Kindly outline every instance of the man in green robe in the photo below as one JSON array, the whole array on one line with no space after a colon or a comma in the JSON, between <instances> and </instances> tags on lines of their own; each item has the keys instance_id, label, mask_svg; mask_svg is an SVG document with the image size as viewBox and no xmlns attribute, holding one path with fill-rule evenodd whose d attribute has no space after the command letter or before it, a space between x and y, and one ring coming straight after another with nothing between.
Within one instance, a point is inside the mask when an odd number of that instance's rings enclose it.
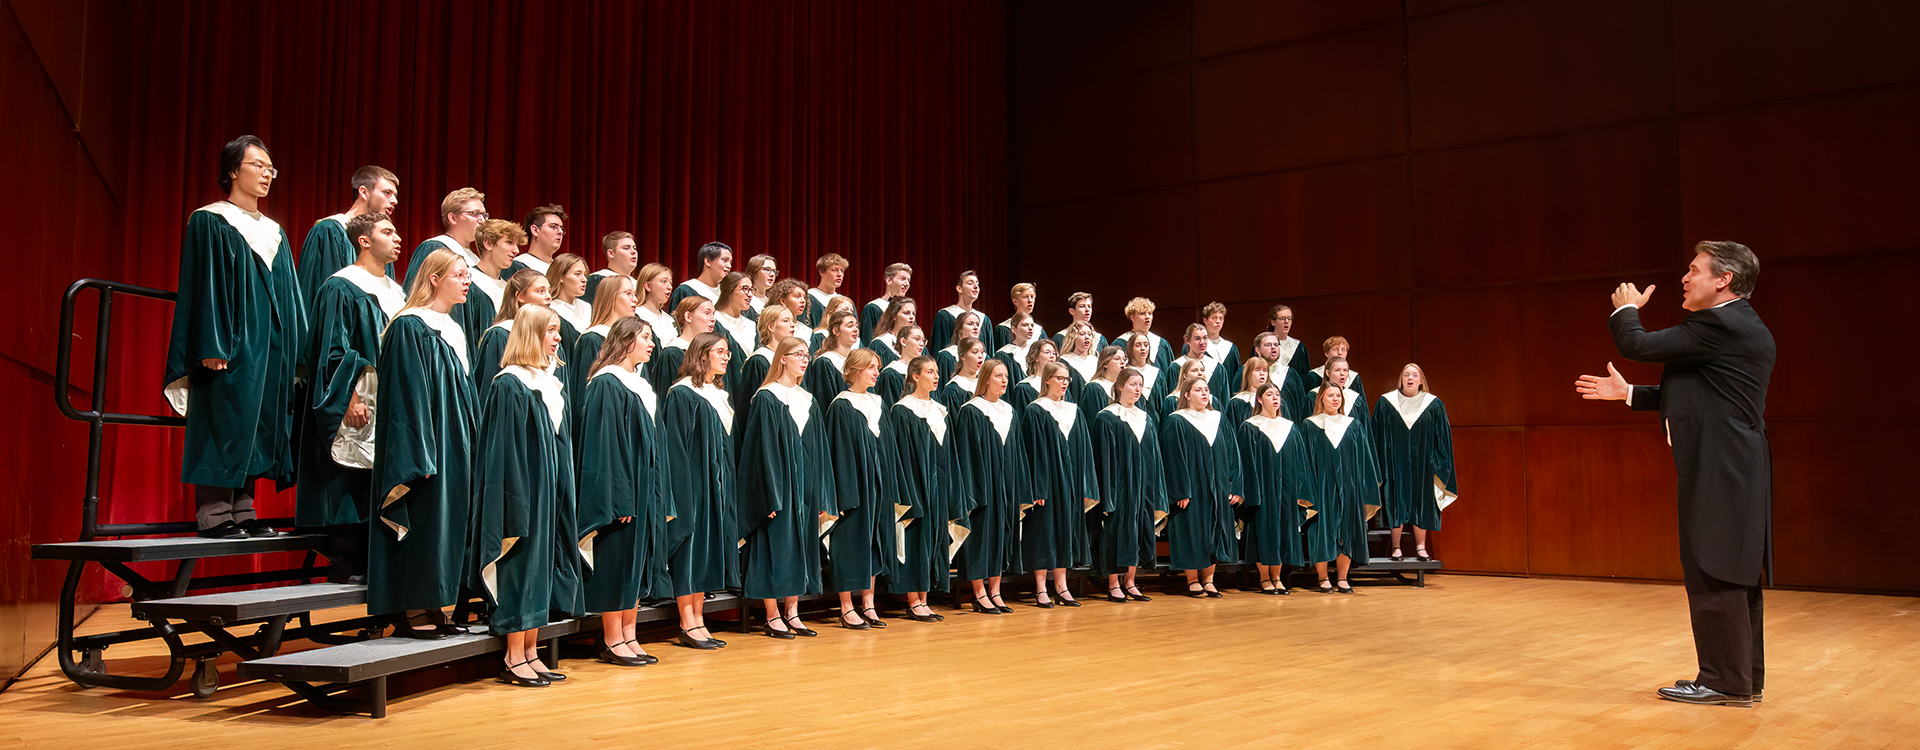
<instances>
[{"instance_id":1,"label":"man in green robe","mask_svg":"<svg viewBox=\"0 0 1920 750\"><path fill-rule=\"evenodd\" d=\"M349 238L346 229L348 223L355 217L367 214L391 215L398 201L398 178L391 171L375 165L367 165L357 169L349 182L355 197L353 203L345 212L321 219L311 228L302 245L298 265L301 290L310 297L307 308L311 309L311 298L334 272L355 263L359 250ZM379 276L392 277L393 269L390 263Z\"/></svg>"},{"instance_id":2,"label":"man in green robe","mask_svg":"<svg viewBox=\"0 0 1920 750\"><path fill-rule=\"evenodd\" d=\"M560 253L566 230L565 223L570 215L558 204L536 206L526 216L522 226L530 238L523 250L501 274L500 279L504 281L522 269L528 269L545 276L556 256Z\"/></svg>"},{"instance_id":3,"label":"man in green robe","mask_svg":"<svg viewBox=\"0 0 1920 750\"><path fill-rule=\"evenodd\" d=\"M294 480L295 466L291 448L295 414L296 358L306 333L306 317L290 247L282 228L257 210L278 173L263 142L251 135L227 143L221 154L220 187L229 191L228 199L196 210L189 218L182 246L178 291L164 379L166 396L173 409L187 417L181 481L196 485L196 518L202 537L274 536L277 532L258 521L253 510L253 483L264 477L289 486Z\"/></svg>"},{"instance_id":4,"label":"man in green robe","mask_svg":"<svg viewBox=\"0 0 1920 750\"><path fill-rule=\"evenodd\" d=\"M490 218L485 206L485 194L471 187L453 190L442 200L441 213L444 233L428 239L415 248L409 261L403 284L411 290L420 265L433 250L445 247L459 254L470 268L479 266L479 259L472 248L478 227Z\"/></svg>"}]
</instances>

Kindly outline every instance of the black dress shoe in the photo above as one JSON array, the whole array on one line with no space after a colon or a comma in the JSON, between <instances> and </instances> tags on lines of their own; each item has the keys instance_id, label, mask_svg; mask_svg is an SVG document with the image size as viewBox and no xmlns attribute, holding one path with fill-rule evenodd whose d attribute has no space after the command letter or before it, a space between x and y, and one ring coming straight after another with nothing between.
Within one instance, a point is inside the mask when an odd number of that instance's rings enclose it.
<instances>
[{"instance_id":1,"label":"black dress shoe","mask_svg":"<svg viewBox=\"0 0 1920 750\"><path fill-rule=\"evenodd\" d=\"M1354 590L1350 583L1346 581L1339 581L1336 591L1341 594L1353 594Z\"/></svg>"},{"instance_id":2,"label":"black dress shoe","mask_svg":"<svg viewBox=\"0 0 1920 750\"><path fill-rule=\"evenodd\" d=\"M775 639L786 640L792 640L797 637L794 631L785 629L779 630L773 629L770 624L764 627L764 634Z\"/></svg>"},{"instance_id":3,"label":"black dress shoe","mask_svg":"<svg viewBox=\"0 0 1920 750\"><path fill-rule=\"evenodd\" d=\"M880 616L876 608L869 607L861 610L862 615L870 627L876 629L886 629L888 625Z\"/></svg>"},{"instance_id":4,"label":"black dress shoe","mask_svg":"<svg viewBox=\"0 0 1920 750\"><path fill-rule=\"evenodd\" d=\"M996 607L982 604L983 598L976 597L971 604L971 610L977 613L998 615L1003 613Z\"/></svg>"},{"instance_id":5,"label":"black dress shoe","mask_svg":"<svg viewBox=\"0 0 1920 750\"><path fill-rule=\"evenodd\" d=\"M567 680L567 675L560 673L541 670L536 670L541 677L551 682L557 682Z\"/></svg>"},{"instance_id":6,"label":"black dress shoe","mask_svg":"<svg viewBox=\"0 0 1920 750\"><path fill-rule=\"evenodd\" d=\"M267 525L256 518L238 522L237 527L250 537L276 537L284 534Z\"/></svg>"},{"instance_id":7,"label":"black dress shoe","mask_svg":"<svg viewBox=\"0 0 1920 750\"><path fill-rule=\"evenodd\" d=\"M851 611L841 613L837 620L838 625L845 629L864 631L871 629L871 627L857 612ZM849 621L848 617L852 617L852 622Z\"/></svg>"},{"instance_id":8,"label":"black dress shoe","mask_svg":"<svg viewBox=\"0 0 1920 750\"><path fill-rule=\"evenodd\" d=\"M551 685L551 681L542 677L527 678L521 677L513 672L511 666L501 672L497 680L502 683L522 687L546 687ZM519 666L533 662L525 662L514 666Z\"/></svg>"},{"instance_id":9,"label":"black dress shoe","mask_svg":"<svg viewBox=\"0 0 1920 750\"><path fill-rule=\"evenodd\" d=\"M1055 598L1057 603L1061 606L1068 607L1078 607L1083 606L1077 600L1064 597L1056 596Z\"/></svg>"},{"instance_id":10,"label":"black dress shoe","mask_svg":"<svg viewBox=\"0 0 1920 750\"><path fill-rule=\"evenodd\" d=\"M1763 702L1762 690L1756 690L1751 697L1752 701L1756 703ZM1678 680L1673 684L1677 687L1682 687L1695 684L1692 680Z\"/></svg>"},{"instance_id":11,"label":"black dress shoe","mask_svg":"<svg viewBox=\"0 0 1920 750\"><path fill-rule=\"evenodd\" d=\"M1045 601L1040 601L1036 598L1035 606L1039 608L1048 609L1054 608L1055 604L1051 600Z\"/></svg>"},{"instance_id":12,"label":"black dress shoe","mask_svg":"<svg viewBox=\"0 0 1920 750\"><path fill-rule=\"evenodd\" d=\"M1209 598L1223 598L1223 594L1215 588L1211 581L1202 582L1204 595Z\"/></svg>"},{"instance_id":13,"label":"black dress shoe","mask_svg":"<svg viewBox=\"0 0 1920 750\"><path fill-rule=\"evenodd\" d=\"M1137 587L1131 587L1126 590L1127 597L1133 601L1146 602L1151 602L1152 598L1140 592Z\"/></svg>"},{"instance_id":14,"label":"black dress shoe","mask_svg":"<svg viewBox=\"0 0 1920 750\"><path fill-rule=\"evenodd\" d=\"M636 657L624 657L603 648L596 659L601 662L618 666L631 667L645 666L649 663Z\"/></svg>"},{"instance_id":15,"label":"black dress shoe","mask_svg":"<svg viewBox=\"0 0 1920 750\"><path fill-rule=\"evenodd\" d=\"M1688 682L1686 684L1660 688L1656 691L1658 696L1666 700L1699 705L1723 705L1737 707L1752 708L1753 702L1750 696L1724 694L1696 683Z\"/></svg>"},{"instance_id":16,"label":"black dress shoe","mask_svg":"<svg viewBox=\"0 0 1920 750\"><path fill-rule=\"evenodd\" d=\"M682 629L676 639L678 645L699 650L711 650L720 648L720 644L711 639L700 639L692 637L689 630Z\"/></svg>"},{"instance_id":17,"label":"black dress shoe","mask_svg":"<svg viewBox=\"0 0 1920 750\"><path fill-rule=\"evenodd\" d=\"M427 628L417 628L403 622L396 628L395 635L420 640L441 640L449 637L453 634L444 631L442 626L435 626Z\"/></svg>"},{"instance_id":18,"label":"black dress shoe","mask_svg":"<svg viewBox=\"0 0 1920 750\"><path fill-rule=\"evenodd\" d=\"M797 635L803 637L818 637L817 631L808 628L798 616L792 617L784 617L783 619L791 630Z\"/></svg>"},{"instance_id":19,"label":"black dress shoe","mask_svg":"<svg viewBox=\"0 0 1920 750\"><path fill-rule=\"evenodd\" d=\"M219 539L242 539L248 536L247 532L232 521L225 521L213 527L199 530L197 534L200 538Z\"/></svg>"}]
</instances>

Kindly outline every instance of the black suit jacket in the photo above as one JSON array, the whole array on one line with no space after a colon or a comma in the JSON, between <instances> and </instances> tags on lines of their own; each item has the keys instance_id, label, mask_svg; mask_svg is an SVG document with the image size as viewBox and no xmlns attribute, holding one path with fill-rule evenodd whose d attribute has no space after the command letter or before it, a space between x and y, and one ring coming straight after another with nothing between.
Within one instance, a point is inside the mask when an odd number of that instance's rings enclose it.
<instances>
[{"instance_id":1,"label":"black suit jacket","mask_svg":"<svg viewBox=\"0 0 1920 750\"><path fill-rule=\"evenodd\" d=\"M1728 582L1757 585L1767 550L1771 497L1770 455L1764 419L1765 397L1777 353L1773 336L1747 300L1740 299L1720 307L1693 312L1678 326L1651 332L1643 328L1636 308L1621 309L1608 321L1619 352L1630 360L1664 364L1660 386L1633 387L1630 402L1633 410L1660 410L1677 469L1681 546L1709 575Z\"/></svg>"}]
</instances>

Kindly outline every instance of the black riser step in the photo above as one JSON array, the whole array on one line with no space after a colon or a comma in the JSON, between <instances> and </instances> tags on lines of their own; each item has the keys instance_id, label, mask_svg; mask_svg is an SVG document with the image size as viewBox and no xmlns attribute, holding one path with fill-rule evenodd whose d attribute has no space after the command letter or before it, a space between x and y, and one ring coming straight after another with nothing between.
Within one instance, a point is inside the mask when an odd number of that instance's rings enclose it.
<instances>
[{"instance_id":1,"label":"black riser step","mask_svg":"<svg viewBox=\"0 0 1920 750\"><path fill-rule=\"evenodd\" d=\"M105 540L43 544L32 546L33 559L102 562L134 562L165 561L292 551L326 550L328 537L316 534L289 534L275 537L259 537L236 539L205 539L197 537L179 537Z\"/></svg>"},{"instance_id":2,"label":"black riser step","mask_svg":"<svg viewBox=\"0 0 1920 750\"><path fill-rule=\"evenodd\" d=\"M256 590L200 595L132 603L131 611L134 617L145 620L155 618L233 622L349 606L363 605L366 601L366 586L357 584L317 583Z\"/></svg>"}]
</instances>

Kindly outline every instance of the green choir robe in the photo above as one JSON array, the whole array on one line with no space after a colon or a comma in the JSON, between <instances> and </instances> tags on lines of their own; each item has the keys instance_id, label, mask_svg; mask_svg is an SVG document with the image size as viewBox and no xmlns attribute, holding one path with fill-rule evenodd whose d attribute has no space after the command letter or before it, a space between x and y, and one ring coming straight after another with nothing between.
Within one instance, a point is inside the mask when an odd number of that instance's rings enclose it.
<instances>
[{"instance_id":1,"label":"green choir robe","mask_svg":"<svg viewBox=\"0 0 1920 750\"><path fill-rule=\"evenodd\" d=\"M1218 367L1225 370L1234 385L1239 383L1243 361L1233 343L1223 338L1209 339L1209 344L1206 355L1208 359L1213 360ZM1182 344L1181 351L1182 357L1190 356L1190 352L1186 346Z\"/></svg>"},{"instance_id":2,"label":"green choir robe","mask_svg":"<svg viewBox=\"0 0 1920 750\"><path fill-rule=\"evenodd\" d=\"M477 358L487 330L493 326L505 294L505 283L488 277L476 268L470 274L470 284L465 300L455 306L449 313L462 327L470 346L469 354ZM493 369L497 370L497 355ZM477 381L483 383L490 381Z\"/></svg>"},{"instance_id":3,"label":"green choir robe","mask_svg":"<svg viewBox=\"0 0 1920 750\"><path fill-rule=\"evenodd\" d=\"M1234 430L1219 411L1177 410L1162 418L1159 427L1170 515L1167 522L1171 567L1178 570L1199 570L1218 563L1230 563L1239 561L1239 537L1234 506L1230 502L1230 496L1243 495L1242 467ZM1184 509L1177 504L1182 499L1190 500Z\"/></svg>"},{"instance_id":4,"label":"green choir robe","mask_svg":"<svg viewBox=\"0 0 1920 750\"><path fill-rule=\"evenodd\" d=\"M1095 345L1093 348L1093 356L1097 357L1099 352L1103 351L1110 343L1106 337L1095 330L1094 336L1095 338ZM1066 329L1055 333L1052 337L1057 349L1064 351L1065 347ZM1010 334L1006 340L1011 341Z\"/></svg>"},{"instance_id":5,"label":"green choir robe","mask_svg":"<svg viewBox=\"0 0 1920 750\"><path fill-rule=\"evenodd\" d=\"M734 411L734 430L737 437L751 412L751 407L771 367L774 352L765 346L755 350L735 367L729 369L730 381L734 384L728 386L731 405Z\"/></svg>"},{"instance_id":6,"label":"green choir robe","mask_svg":"<svg viewBox=\"0 0 1920 750\"><path fill-rule=\"evenodd\" d=\"M662 408L661 422L668 447L669 483L675 515L666 525L671 594L676 597L737 587L740 583L739 522L735 491L735 463L730 431L734 416L725 391L711 384L695 388L690 378L681 378L669 390Z\"/></svg>"},{"instance_id":7,"label":"green choir robe","mask_svg":"<svg viewBox=\"0 0 1920 750\"><path fill-rule=\"evenodd\" d=\"M883 367L878 377L874 391L880 395L883 404L888 407L898 402L902 395L907 392L906 381L906 361L897 359ZM935 398L939 400L940 391L936 391ZM947 404L942 400L943 406Z\"/></svg>"},{"instance_id":8,"label":"green choir robe","mask_svg":"<svg viewBox=\"0 0 1920 750\"><path fill-rule=\"evenodd\" d=\"M659 421L655 390L637 373L609 364L589 381L578 416L580 438L576 445L579 485L576 539L592 537L594 556L583 587L583 607L586 612L624 611L634 608L640 599L665 598L672 594L666 576L666 548L664 533L667 519L674 516L668 479L667 447Z\"/></svg>"},{"instance_id":9,"label":"green choir robe","mask_svg":"<svg viewBox=\"0 0 1920 750\"><path fill-rule=\"evenodd\" d=\"M341 436L341 423L357 389L362 392L362 401L371 409L377 409L376 392L380 336L391 317L404 307L405 295L399 284L384 276L378 277L350 264L338 270L318 287L312 304L312 331L304 358L309 373L311 401L300 446L299 482L296 488L295 525L302 528L361 525L370 521L372 509L371 467L374 446L361 429ZM336 457L336 441L341 443Z\"/></svg>"},{"instance_id":10,"label":"green choir robe","mask_svg":"<svg viewBox=\"0 0 1920 750\"><path fill-rule=\"evenodd\" d=\"M969 510L956 493L952 451L947 444L948 420L945 408L933 400L908 396L890 408L883 422L882 435L889 437L890 470L899 472L893 485L896 516L898 549L887 580L886 590L894 593L944 591L949 587L951 523L965 518Z\"/></svg>"},{"instance_id":11,"label":"green choir robe","mask_svg":"<svg viewBox=\"0 0 1920 750\"><path fill-rule=\"evenodd\" d=\"M758 389L738 438L738 491L742 538L743 596L749 599L774 599L822 593L822 545L819 538L821 513L836 511L836 490L824 419L812 396L803 388L772 383Z\"/></svg>"},{"instance_id":12,"label":"green choir robe","mask_svg":"<svg viewBox=\"0 0 1920 750\"><path fill-rule=\"evenodd\" d=\"M1016 416L1012 405L1003 399L990 402L983 398L971 398L952 410L952 428L948 439L954 450L957 493L970 508L965 524L970 530L956 561L962 579L973 581L998 576L1020 567L1020 508L1028 501L1026 469L1022 443L1015 429Z\"/></svg>"},{"instance_id":13,"label":"green choir robe","mask_svg":"<svg viewBox=\"0 0 1920 750\"><path fill-rule=\"evenodd\" d=\"M1371 416L1371 434L1381 479L1381 492L1387 527L1395 528L1411 523L1422 529L1437 530L1441 528L1441 511L1457 498L1457 488L1450 424L1442 401L1423 391L1408 399L1397 390L1382 395Z\"/></svg>"},{"instance_id":14,"label":"green choir robe","mask_svg":"<svg viewBox=\"0 0 1920 750\"><path fill-rule=\"evenodd\" d=\"M825 310L833 295L816 288L808 288L807 292L808 304L805 314L797 318L798 322L810 328L819 328L825 321Z\"/></svg>"},{"instance_id":15,"label":"green choir robe","mask_svg":"<svg viewBox=\"0 0 1920 750\"><path fill-rule=\"evenodd\" d=\"M881 333L872 338L863 346L877 355L883 367L902 359L896 348L897 344L896 337L891 333Z\"/></svg>"},{"instance_id":16,"label":"green choir robe","mask_svg":"<svg viewBox=\"0 0 1920 750\"><path fill-rule=\"evenodd\" d=\"M1161 391L1162 384L1160 376L1161 369L1154 365L1134 366L1127 366L1142 373L1144 392L1136 406L1144 410L1157 423L1160 417L1167 412L1162 407L1163 401L1169 394Z\"/></svg>"},{"instance_id":17,"label":"green choir robe","mask_svg":"<svg viewBox=\"0 0 1920 750\"><path fill-rule=\"evenodd\" d=\"M566 362L564 383L571 410L574 433L573 437L579 439L581 423L577 418L583 408L588 382L598 374L592 371L592 366L601 352L611 325L603 324L589 327L583 330L571 349L560 352L562 360Z\"/></svg>"},{"instance_id":18,"label":"green choir robe","mask_svg":"<svg viewBox=\"0 0 1920 750\"><path fill-rule=\"evenodd\" d=\"M1370 439L1363 426L1350 417L1321 414L1309 417L1297 423L1307 447L1310 460L1309 492L1318 512L1304 528L1307 563L1331 562L1339 554L1347 554L1357 567L1368 564L1367 523L1380 504L1380 480Z\"/></svg>"},{"instance_id":19,"label":"green choir robe","mask_svg":"<svg viewBox=\"0 0 1920 750\"><path fill-rule=\"evenodd\" d=\"M680 302L689 296L703 296L717 305L720 296L717 288L706 284L696 277L688 279L676 287L670 295L669 302L664 309L670 314L677 309Z\"/></svg>"},{"instance_id":20,"label":"green choir robe","mask_svg":"<svg viewBox=\"0 0 1920 750\"><path fill-rule=\"evenodd\" d=\"M1253 395L1251 391L1242 391L1223 399L1218 394L1214 394L1214 404L1223 414L1229 425L1236 426L1245 421L1254 413Z\"/></svg>"},{"instance_id":21,"label":"green choir robe","mask_svg":"<svg viewBox=\"0 0 1920 750\"><path fill-rule=\"evenodd\" d=\"M476 394L483 402L486 394L500 369L507 342L510 338L514 320L510 318L491 325L484 331L479 342L475 347L475 355L473 363L473 378Z\"/></svg>"},{"instance_id":22,"label":"green choir robe","mask_svg":"<svg viewBox=\"0 0 1920 750\"><path fill-rule=\"evenodd\" d=\"M875 330L889 303L887 298L883 297L872 301L863 306L858 317L860 334L858 345L865 346L877 332ZM808 325L816 328L821 324L817 321Z\"/></svg>"},{"instance_id":23,"label":"green choir robe","mask_svg":"<svg viewBox=\"0 0 1920 750\"><path fill-rule=\"evenodd\" d=\"M1023 569L1029 571L1082 566L1092 562L1087 515L1101 498L1096 479L1091 424L1081 417L1077 406L1070 401L1038 398L1021 409L1017 422L1020 444L1029 466L1027 497L1020 532Z\"/></svg>"},{"instance_id":24,"label":"green choir robe","mask_svg":"<svg viewBox=\"0 0 1920 750\"><path fill-rule=\"evenodd\" d=\"M600 283L613 276L620 275L610 269L602 269L589 274L584 292L580 298L590 305L594 302L596 291Z\"/></svg>"},{"instance_id":25,"label":"green choir robe","mask_svg":"<svg viewBox=\"0 0 1920 750\"><path fill-rule=\"evenodd\" d=\"M1310 459L1306 440L1291 420L1253 415L1236 426L1237 440L1241 456L1245 505L1250 507L1245 546L1249 560L1261 565L1305 565L1305 554L1301 530L1312 502L1309 491Z\"/></svg>"},{"instance_id":26,"label":"green choir robe","mask_svg":"<svg viewBox=\"0 0 1920 750\"><path fill-rule=\"evenodd\" d=\"M472 564L489 607L489 630L497 635L523 631L579 616L584 612L581 579L594 560L593 533L581 534L577 516L577 489L564 383L551 372L516 365L502 368L482 404L474 476Z\"/></svg>"},{"instance_id":27,"label":"green choir robe","mask_svg":"<svg viewBox=\"0 0 1920 750\"><path fill-rule=\"evenodd\" d=\"M1316 391L1325 380L1324 366L1314 368L1304 374L1303 387L1310 394ZM1360 394L1366 393L1360 374L1356 372L1351 372L1346 385L1346 390ZM1364 411L1367 404L1363 396L1359 403Z\"/></svg>"},{"instance_id":28,"label":"green choir robe","mask_svg":"<svg viewBox=\"0 0 1920 750\"><path fill-rule=\"evenodd\" d=\"M947 380L934 395L935 399L948 409L950 414L957 413L962 406L975 397L975 392L977 388L977 377L955 376Z\"/></svg>"},{"instance_id":29,"label":"green choir robe","mask_svg":"<svg viewBox=\"0 0 1920 750\"><path fill-rule=\"evenodd\" d=\"M957 305L951 305L936 312L929 329L930 335L929 342L939 345L950 344L952 335L961 314L970 313L978 317L983 323L981 330L981 337L989 352L995 351L1007 342L995 343L995 337L991 327L983 324L988 319L977 308L970 310L962 308Z\"/></svg>"},{"instance_id":30,"label":"green choir robe","mask_svg":"<svg viewBox=\"0 0 1920 750\"><path fill-rule=\"evenodd\" d=\"M397 315L383 334L378 362L380 413L375 421L376 449L372 492L378 504L369 546L367 612L374 615L451 606L464 598L461 593L468 553L469 525L472 512L472 471L479 407L466 356L465 335L449 315L413 307Z\"/></svg>"},{"instance_id":31,"label":"green choir robe","mask_svg":"<svg viewBox=\"0 0 1920 750\"><path fill-rule=\"evenodd\" d=\"M1269 382L1277 384L1280 388L1282 401L1282 416L1296 423L1312 412L1312 401L1315 396L1307 391L1303 375L1285 363L1280 363L1269 366Z\"/></svg>"},{"instance_id":32,"label":"green choir robe","mask_svg":"<svg viewBox=\"0 0 1920 750\"><path fill-rule=\"evenodd\" d=\"M949 346L933 353L939 376L939 382L944 386L958 369L958 363L957 346Z\"/></svg>"},{"instance_id":33,"label":"green choir robe","mask_svg":"<svg viewBox=\"0 0 1920 750\"><path fill-rule=\"evenodd\" d=\"M294 259L284 232L270 219L223 201L196 210L189 218L182 243L178 289L163 382L165 396L176 412L186 415L181 476L183 483L241 489L257 476L271 479L283 487L294 483L296 471L292 442L301 395L296 388L297 364L308 341L306 298L299 286ZM213 371L202 366L202 359L227 360L227 369Z\"/></svg>"},{"instance_id":34,"label":"green choir robe","mask_svg":"<svg viewBox=\"0 0 1920 750\"><path fill-rule=\"evenodd\" d=\"M1096 380L1087 382L1080 386L1078 398L1074 400L1080 407L1085 418L1092 420L1112 402L1112 382Z\"/></svg>"},{"instance_id":35,"label":"green choir robe","mask_svg":"<svg viewBox=\"0 0 1920 750\"><path fill-rule=\"evenodd\" d=\"M890 442L883 433L883 422L888 409L877 394L845 391L836 396L825 414L835 491L830 513L836 514L828 539L831 587L834 592L862 591L874 587L874 578L886 576L897 559L893 484L896 474L893 461L889 458Z\"/></svg>"},{"instance_id":36,"label":"green choir robe","mask_svg":"<svg viewBox=\"0 0 1920 750\"><path fill-rule=\"evenodd\" d=\"M321 286L338 270L354 264L357 260L357 250L346 234L346 225L353 217L346 214L340 214L321 219L315 223L303 241L297 265L300 288L309 298L307 306L310 310L312 301ZM385 266L385 276L392 277L395 268L391 262Z\"/></svg>"},{"instance_id":37,"label":"green choir robe","mask_svg":"<svg viewBox=\"0 0 1920 750\"><path fill-rule=\"evenodd\" d=\"M1301 341L1290 336L1280 341L1281 353L1280 358L1285 364L1293 369L1297 375L1306 376L1314 369L1309 360L1308 347ZM1293 419L1297 422L1303 417Z\"/></svg>"},{"instance_id":38,"label":"green choir robe","mask_svg":"<svg viewBox=\"0 0 1920 750\"><path fill-rule=\"evenodd\" d=\"M663 346L657 348L648 366L642 370L651 384L655 386L657 399L664 404L673 385L681 379L678 373L684 361L690 341L686 338L676 337L668 340Z\"/></svg>"},{"instance_id":39,"label":"green choir robe","mask_svg":"<svg viewBox=\"0 0 1920 750\"><path fill-rule=\"evenodd\" d=\"M462 257L470 269L477 269L479 264L478 256L465 246L447 235L441 234L421 242L412 252L408 264L405 277L402 281L404 287L411 289L419 268L425 260L434 250L444 248L451 249ZM473 275L479 275L477 271Z\"/></svg>"},{"instance_id":40,"label":"green choir robe","mask_svg":"<svg viewBox=\"0 0 1920 750\"><path fill-rule=\"evenodd\" d=\"M1220 410L1228 398L1238 390L1235 376L1210 358L1202 366L1209 387L1212 407ZM1173 367L1161 369L1162 384L1160 389L1164 395L1176 394L1179 383L1180 373L1190 358L1184 356L1175 360Z\"/></svg>"},{"instance_id":41,"label":"green choir robe","mask_svg":"<svg viewBox=\"0 0 1920 750\"><path fill-rule=\"evenodd\" d=\"M1017 344L1009 343L997 349L989 350L992 358L1000 361L1007 367L1010 382L1018 382L1024 380L1031 374L1026 372L1026 357L1030 347L1022 347Z\"/></svg>"},{"instance_id":42,"label":"green choir robe","mask_svg":"<svg viewBox=\"0 0 1920 750\"><path fill-rule=\"evenodd\" d=\"M1010 324L1012 317L993 326L990 331L983 331L983 341L996 342L1002 347L1014 341L1014 337ZM1032 340L1037 341L1048 336L1044 328L1035 320ZM1064 335L1058 334L1051 338L1056 339L1056 349L1060 350L1063 345L1058 340Z\"/></svg>"},{"instance_id":43,"label":"green choir robe","mask_svg":"<svg viewBox=\"0 0 1920 750\"><path fill-rule=\"evenodd\" d=\"M837 395L847 389L844 373L846 355L831 351L819 351L812 359L802 379L802 386L812 394L817 402L830 404Z\"/></svg>"},{"instance_id":44,"label":"green choir robe","mask_svg":"<svg viewBox=\"0 0 1920 750\"><path fill-rule=\"evenodd\" d=\"M506 281L521 270L531 270L544 277L551 266L552 261L542 259L528 252L523 251L513 259L509 266L502 270L498 277L502 281ZM556 293L555 300L559 299Z\"/></svg>"},{"instance_id":45,"label":"green choir robe","mask_svg":"<svg viewBox=\"0 0 1920 750\"><path fill-rule=\"evenodd\" d=\"M1149 331L1146 335L1149 339L1149 349L1152 362L1158 369L1163 371L1171 368L1176 357L1174 348L1169 341ZM1132 337L1137 334L1131 331L1116 337L1113 341L1113 345L1120 347L1124 350L1130 348Z\"/></svg>"},{"instance_id":46,"label":"green choir robe","mask_svg":"<svg viewBox=\"0 0 1920 750\"><path fill-rule=\"evenodd\" d=\"M1092 514L1095 532L1093 574L1123 574L1128 567L1154 567L1156 559L1155 523L1168 512L1168 500L1157 427L1144 410L1115 403L1100 410L1092 420L1097 484L1101 501Z\"/></svg>"},{"instance_id":47,"label":"green choir robe","mask_svg":"<svg viewBox=\"0 0 1920 750\"><path fill-rule=\"evenodd\" d=\"M657 313L643 306L636 309L636 317L648 324L650 335L654 344L654 358L642 364L640 371L651 384L654 363L667 342L677 339L679 335L670 315L663 312Z\"/></svg>"}]
</instances>

